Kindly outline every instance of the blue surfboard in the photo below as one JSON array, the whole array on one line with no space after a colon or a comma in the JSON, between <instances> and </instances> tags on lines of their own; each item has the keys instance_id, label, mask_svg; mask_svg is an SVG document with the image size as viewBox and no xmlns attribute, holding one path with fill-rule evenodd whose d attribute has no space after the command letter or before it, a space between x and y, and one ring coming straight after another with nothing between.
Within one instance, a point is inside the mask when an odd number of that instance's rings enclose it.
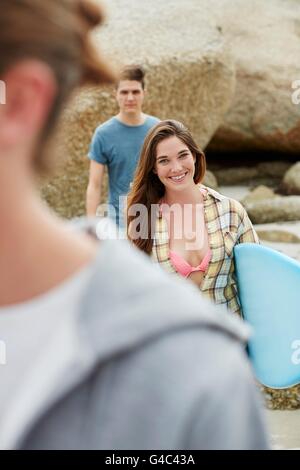
<instances>
[{"instance_id":1,"label":"blue surfboard","mask_svg":"<svg viewBox=\"0 0 300 470\"><path fill-rule=\"evenodd\" d=\"M240 244L235 247L234 252L239 294L244 318L252 327L253 333L249 343L249 354L258 380L263 384L272 388L286 388L300 383L300 263L272 249L256 244Z\"/></svg>"}]
</instances>

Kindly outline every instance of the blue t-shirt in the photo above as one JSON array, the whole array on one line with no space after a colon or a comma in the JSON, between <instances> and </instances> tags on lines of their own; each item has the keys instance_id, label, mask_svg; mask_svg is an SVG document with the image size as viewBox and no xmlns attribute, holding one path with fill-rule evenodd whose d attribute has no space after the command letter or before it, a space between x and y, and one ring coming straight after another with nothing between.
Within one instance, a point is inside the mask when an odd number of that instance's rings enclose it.
<instances>
[{"instance_id":1,"label":"blue t-shirt","mask_svg":"<svg viewBox=\"0 0 300 470\"><path fill-rule=\"evenodd\" d=\"M116 215L116 223L120 224L120 210L119 203L127 194L130 188L130 183L132 182L144 140L149 130L160 121L154 116L147 116L145 121L142 125L134 126L127 125L121 122L115 117L112 118L98 127L95 132L90 147L89 154L89 158L108 167L109 183L109 204L114 207Z\"/></svg>"}]
</instances>

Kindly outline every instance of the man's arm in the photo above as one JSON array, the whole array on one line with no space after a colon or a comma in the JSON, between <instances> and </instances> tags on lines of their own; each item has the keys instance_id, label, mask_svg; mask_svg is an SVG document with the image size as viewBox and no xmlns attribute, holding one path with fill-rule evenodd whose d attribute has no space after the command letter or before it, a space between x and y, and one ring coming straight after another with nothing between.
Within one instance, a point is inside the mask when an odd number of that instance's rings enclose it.
<instances>
[{"instance_id":1,"label":"man's arm","mask_svg":"<svg viewBox=\"0 0 300 470\"><path fill-rule=\"evenodd\" d=\"M101 198L101 190L103 178L104 173L105 165L104 165L93 160L91 160L90 165L89 181L87 189L86 200L86 210L87 216L95 216L96 214L97 208L100 202Z\"/></svg>"}]
</instances>

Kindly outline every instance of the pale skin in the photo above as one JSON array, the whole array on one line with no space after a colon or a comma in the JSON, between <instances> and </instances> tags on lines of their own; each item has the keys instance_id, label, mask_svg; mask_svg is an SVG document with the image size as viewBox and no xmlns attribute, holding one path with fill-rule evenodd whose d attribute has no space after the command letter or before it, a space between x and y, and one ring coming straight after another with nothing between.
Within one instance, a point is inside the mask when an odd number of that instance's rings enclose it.
<instances>
[{"instance_id":1,"label":"pale skin","mask_svg":"<svg viewBox=\"0 0 300 470\"><path fill-rule=\"evenodd\" d=\"M8 91L6 105L0 107L0 215L1 219L0 242L0 307L21 303L47 292L60 284L94 259L99 245L86 237L73 234L41 201L35 188L35 175L32 164L34 152L36 149L39 136L46 122L57 91L57 85L50 67L37 60L26 60L13 65L3 76Z\"/></svg>"},{"instance_id":2,"label":"pale skin","mask_svg":"<svg viewBox=\"0 0 300 470\"><path fill-rule=\"evenodd\" d=\"M143 88L140 82L133 80L123 80L119 82L116 90L115 97L119 107L119 112L116 118L123 123L129 126L136 126L141 125L145 122L146 116L142 111L142 108L146 92ZM89 180L86 197L86 208L87 216L95 216L101 200L101 193L105 168L105 165L91 160L90 165Z\"/></svg>"},{"instance_id":3,"label":"pale skin","mask_svg":"<svg viewBox=\"0 0 300 470\"><path fill-rule=\"evenodd\" d=\"M184 258L191 266L198 266L202 261L209 249L209 245L203 205L203 196L199 190L193 179L195 168L195 157L191 152L185 143L175 136L162 140L157 146L156 153L156 162L154 170L165 188L165 194L163 200L167 208L173 206L174 210L171 211L165 210L164 215L168 223L169 235L169 244L170 250L174 251ZM204 276L203 272L195 272L190 274L189 279L200 287Z\"/></svg>"}]
</instances>

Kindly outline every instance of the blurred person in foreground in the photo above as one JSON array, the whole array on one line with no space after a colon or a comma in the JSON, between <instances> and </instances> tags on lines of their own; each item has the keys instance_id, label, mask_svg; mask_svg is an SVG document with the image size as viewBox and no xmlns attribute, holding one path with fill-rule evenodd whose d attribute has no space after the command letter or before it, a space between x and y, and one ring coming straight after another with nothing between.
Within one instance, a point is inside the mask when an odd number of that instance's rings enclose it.
<instances>
[{"instance_id":1,"label":"blurred person in foreground","mask_svg":"<svg viewBox=\"0 0 300 470\"><path fill-rule=\"evenodd\" d=\"M113 79L110 70L97 56L89 41L90 30L101 22L101 12L89 2L65 0L2 0L0 22L0 77L7 85L7 104L0 107L0 213L1 221L0 244L0 332L2 344L6 346L7 363L0 365L0 449L261 449L267 447L259 402L253 378L242 346L247 333L239 323L228 320L190 286L171 280L125 241L97 241L84 234L75 233L44 206L35 189L35 174L44 164L44 147L61 108L75 86L88 82L108 82Z\"/></svg>"}]
</instances>

